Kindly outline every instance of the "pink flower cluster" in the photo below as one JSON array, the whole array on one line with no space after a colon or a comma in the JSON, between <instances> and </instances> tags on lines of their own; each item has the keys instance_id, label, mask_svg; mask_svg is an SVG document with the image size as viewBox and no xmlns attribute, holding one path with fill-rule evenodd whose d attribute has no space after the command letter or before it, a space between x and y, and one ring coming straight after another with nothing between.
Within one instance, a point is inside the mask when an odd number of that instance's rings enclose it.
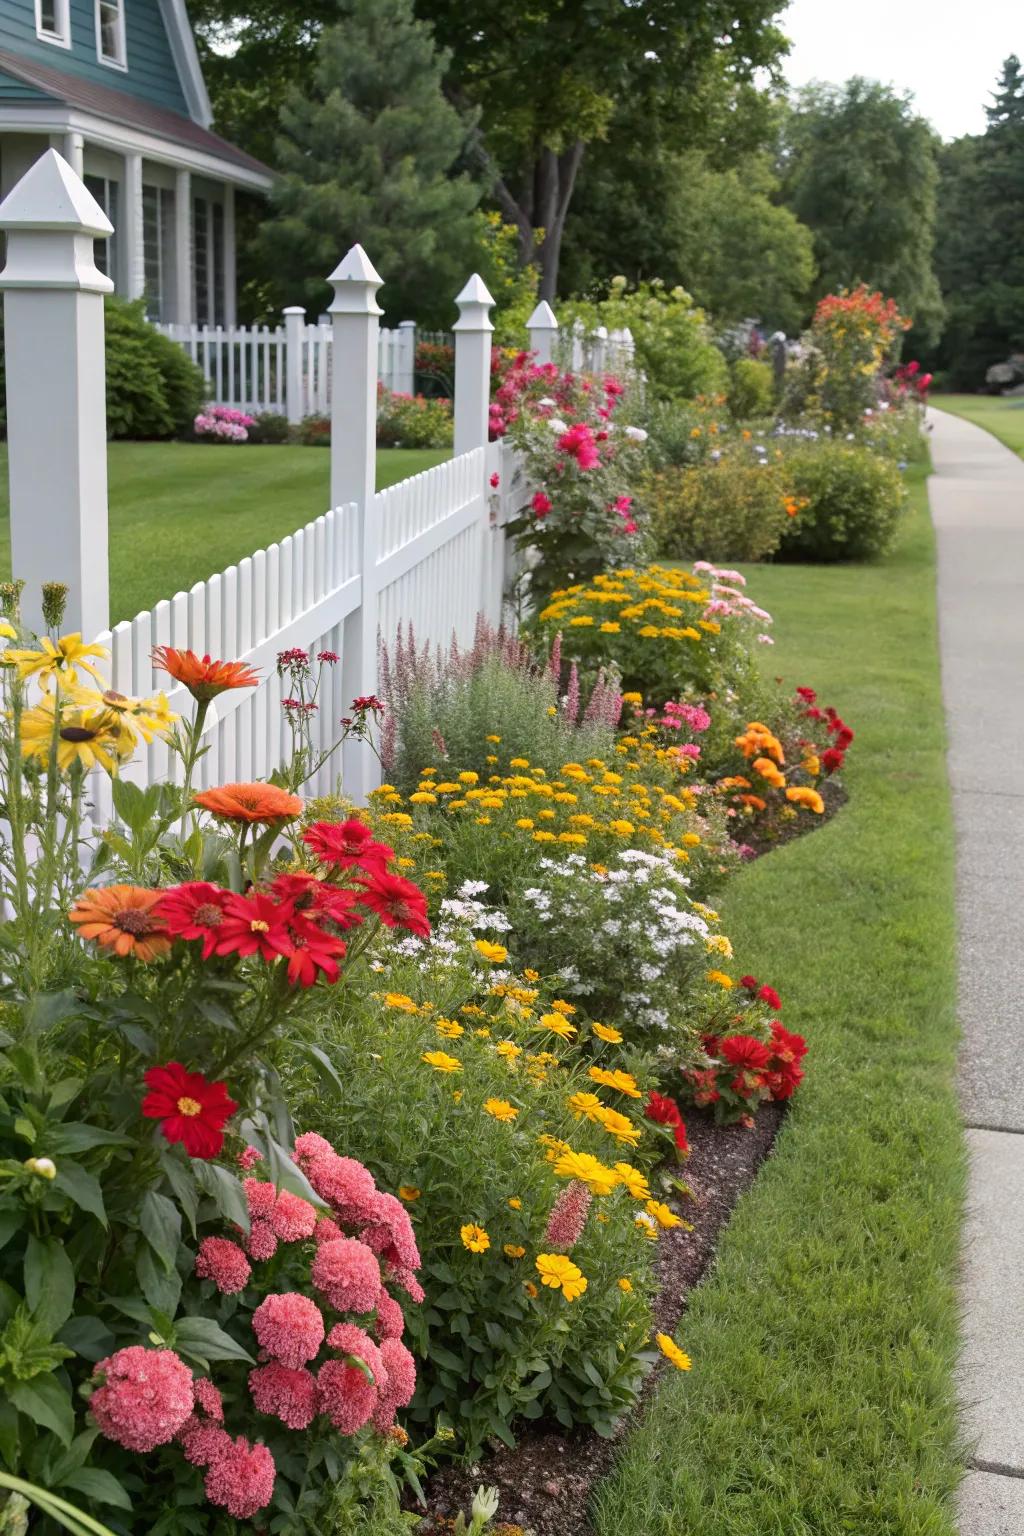
<instances>
[{"instance_id":1,"label":"pink flower cluster","mask_svg":"<svg viewBox=\"0 0 1024 1536\"><path fill-rule=\"evenodd\" d=\"M580 1239L585 1228L592 1200L591 1190L579 1180L573 1180L561 1192L551 1210L544 1236L544 1245L557 1253L568 1254Z\"/></svg>"},{"instance_id":2,"label":"pink flower cluster","mask_svg":"<svg viewBox=\"0 0 1024 1536\"><path fill-rule=\"evenodd\" d=\"M212 438L216 440L234 442L244 442L248 440L248 428L254 425L255 418L238 409L219 405L213 405L207 407L194 418L193 427L196 436Z\"/></svg>"},{"instance_id":3,"label":"pink flower cluster","mask_svg":"<svg viewBox=\"0 0 1024 1536\"><path fill-rule=\"evenodd\" d=\"M704 611L704 618L723 618L736 617L768 625L774 623L771 614L758 606L739 589L747 584L742 574L734 570L716 567L707 561L697 561L692 568L694 574L703 576L709 584L711 597ZM772 643L770 636L759 635L758 639L763 643Z\"/></svg>"}]
</instances>

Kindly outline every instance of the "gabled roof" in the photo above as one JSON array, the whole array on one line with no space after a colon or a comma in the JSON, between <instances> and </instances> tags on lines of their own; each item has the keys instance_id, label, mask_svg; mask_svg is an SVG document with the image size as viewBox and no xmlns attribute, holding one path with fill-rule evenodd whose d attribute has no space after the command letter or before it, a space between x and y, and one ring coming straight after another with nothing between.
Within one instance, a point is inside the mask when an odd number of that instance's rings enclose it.
<instances>
[{"instance_id":1,"label":"gabled roof","mask_svg":"<svg viewBox=\"0 0 1024 1536\"><path fill-rule=\"evenodd\" d=\"M185 0L159 0L159 5L169 43L191 118L205 128L209 128L214 117L204 81L192 30L186 10Z\"/></svg>"},{"instance_id":2,"label":"gabled roof","mask_svg":"<svg viewBox=\"0 0 1024 1536\"><path fill-rule=\"evenodd\" d=\"M251 171L266 175L272 174L267 166L194 120L118 89L100 84L4 50L0 48L0 71L34 87L66 105L108 120L139 129L174 143L200 150Z\"/></svg>"}]
</instances>

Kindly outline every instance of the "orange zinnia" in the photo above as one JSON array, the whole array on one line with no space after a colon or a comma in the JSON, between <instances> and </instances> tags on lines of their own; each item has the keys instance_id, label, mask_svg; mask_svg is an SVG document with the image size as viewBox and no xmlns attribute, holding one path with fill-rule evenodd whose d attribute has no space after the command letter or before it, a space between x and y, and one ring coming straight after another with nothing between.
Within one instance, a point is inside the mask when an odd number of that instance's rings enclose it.
<instances>
[{"instance_id":1,"label":"orange zinnia","mask_svg":"<svg viewBox=\"0 0 1024 1536\"><path fill-rule=\"evenodd\" d=\"M76 925L82 938L94 941L122 957L132 954L147 963L169 950L171 942L164 929L162 922L152 911L162 892L122 884L88 889L76 902L69 914L70 921Z\"/></svg>"},{"instance_id":2,"label":"orange zinnia","mask_svg":"<svg viewBox=\"0 0 1024 1536\"><path fill-rule=\"evenodd\" d=\"M167 646L157 646L152 653L153 663L186 686L198 701L208 702L227 689L255 686L261 681L259 674L245 663L213 660L208 654L200 658L191 650L180 650Z\"/></svg>"},{"instance_id":3,"label":"orange zinnia","mask_svg":"<svg viewBox=\"0 0 1024 1536\"><path fill-rule=\"evenodd\" d=\"M266 823L293 818L302 812L303 804L300 798L272 784L256 782L231 784L197 793L194 798L196 803L218 816L251 823Z\"/></svg>"}]
</instances>

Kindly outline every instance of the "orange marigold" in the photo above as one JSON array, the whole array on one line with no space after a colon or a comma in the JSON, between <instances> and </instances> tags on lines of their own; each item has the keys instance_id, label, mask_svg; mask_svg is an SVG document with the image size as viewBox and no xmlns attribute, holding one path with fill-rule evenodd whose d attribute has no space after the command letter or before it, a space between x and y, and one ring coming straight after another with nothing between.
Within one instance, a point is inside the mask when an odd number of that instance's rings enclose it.
<instances>
[{"instance_id":1,"label":"orange marigold","mask_svg":"<svg viewBox=\"0 0 1024 1536\"><path fill-rule=\"evenodd\" d=\"M214 660L208 655L199 658L191 649L181 650L168 646L157 646L152 653L153 663L185 686L198 701L207 702L228 689L257 686L261 680L259 674L245 663Z\"/></svg>"},{"instance_id":2,"label":"orange marigold","mask_svg":"<svg viewBox=\"0 0 1024 1536\"><path fill-rule=\"evenodd\" d=\"M300 798L274 785L259 782L230 784L198 793L193 797L196 803L216 815L228 819L253 823L267 823L290 819L301 814L303 806Z\"/></svg>"},{"instance_id":3,"label":"orange marigold","mask_svg":"<svg viewBox=\"0 0 1024 1536\"><path fill-rule=\"evenodd\" d=\"M149 890L122 883L89 889L79 897L69 914L70 921L75 924L82 938L94 941L122 957L132 954L143 962L148 962L168 951L171 942L161 921L152 911L162 894L159 890Z\"/></svg>"}]
</instances>

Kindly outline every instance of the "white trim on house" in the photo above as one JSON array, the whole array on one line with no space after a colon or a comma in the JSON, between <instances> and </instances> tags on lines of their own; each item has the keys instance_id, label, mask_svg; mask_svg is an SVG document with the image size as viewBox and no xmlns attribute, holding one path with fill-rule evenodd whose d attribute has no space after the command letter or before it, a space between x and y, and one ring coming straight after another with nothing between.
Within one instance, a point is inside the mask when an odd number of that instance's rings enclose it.
<instances>
[{"instance_id":1,"label":"white trim on house","mask_svg":"<svg viewBox=\"0 0 1024 1536\"><path fill-rule=\"evenodd\" d=\"M146 160L161 163L176 169L187 169L210 178L260 192L268 191L272 184L272 175L251 169L215 155L129 126L120 124L54 102L0 107L0 132L63 135L73 132L81 133L88 143L120 153L135 152L142 154Z\"/></svg>"},{"instance_id":2,"label":"white trim on house","mask_svg":"<svg viewBox=\"0 0 1024 1536\"><path fill-rule=\"evenodd\" d=\"M96 51L98 61L106 67L126 72L128 68L126 44L125 0L95 0L94 15ZM113 9L116 13L113 30L115 47L115 53L109 54L104 49L104 33L103 12L105 8Z\"/></svg>"},{"instance_id":3,"label":"white trim on house","mask_svg":"<svg viewBox=\"0 0 1024 1536\"><path fill-rule=\"evenodd\" d=\"M212 108L205 84L184 0L159 0L160 10L191 118L205 128L209 128L213 118Z\"/></svg>"},{"instance_id":4,"label":"white trim on house","mask_svg":"<svg viewBox=\"0 0 1024 1536\"><path fill-rule=\"evenodd\" d=\"M37 38L58 47L70 49L72 45L69 0L52 0L58 31L52 32L44 28L42 21L42 0L35 0L35 18Z\"/></svg>"}]
</instances>

